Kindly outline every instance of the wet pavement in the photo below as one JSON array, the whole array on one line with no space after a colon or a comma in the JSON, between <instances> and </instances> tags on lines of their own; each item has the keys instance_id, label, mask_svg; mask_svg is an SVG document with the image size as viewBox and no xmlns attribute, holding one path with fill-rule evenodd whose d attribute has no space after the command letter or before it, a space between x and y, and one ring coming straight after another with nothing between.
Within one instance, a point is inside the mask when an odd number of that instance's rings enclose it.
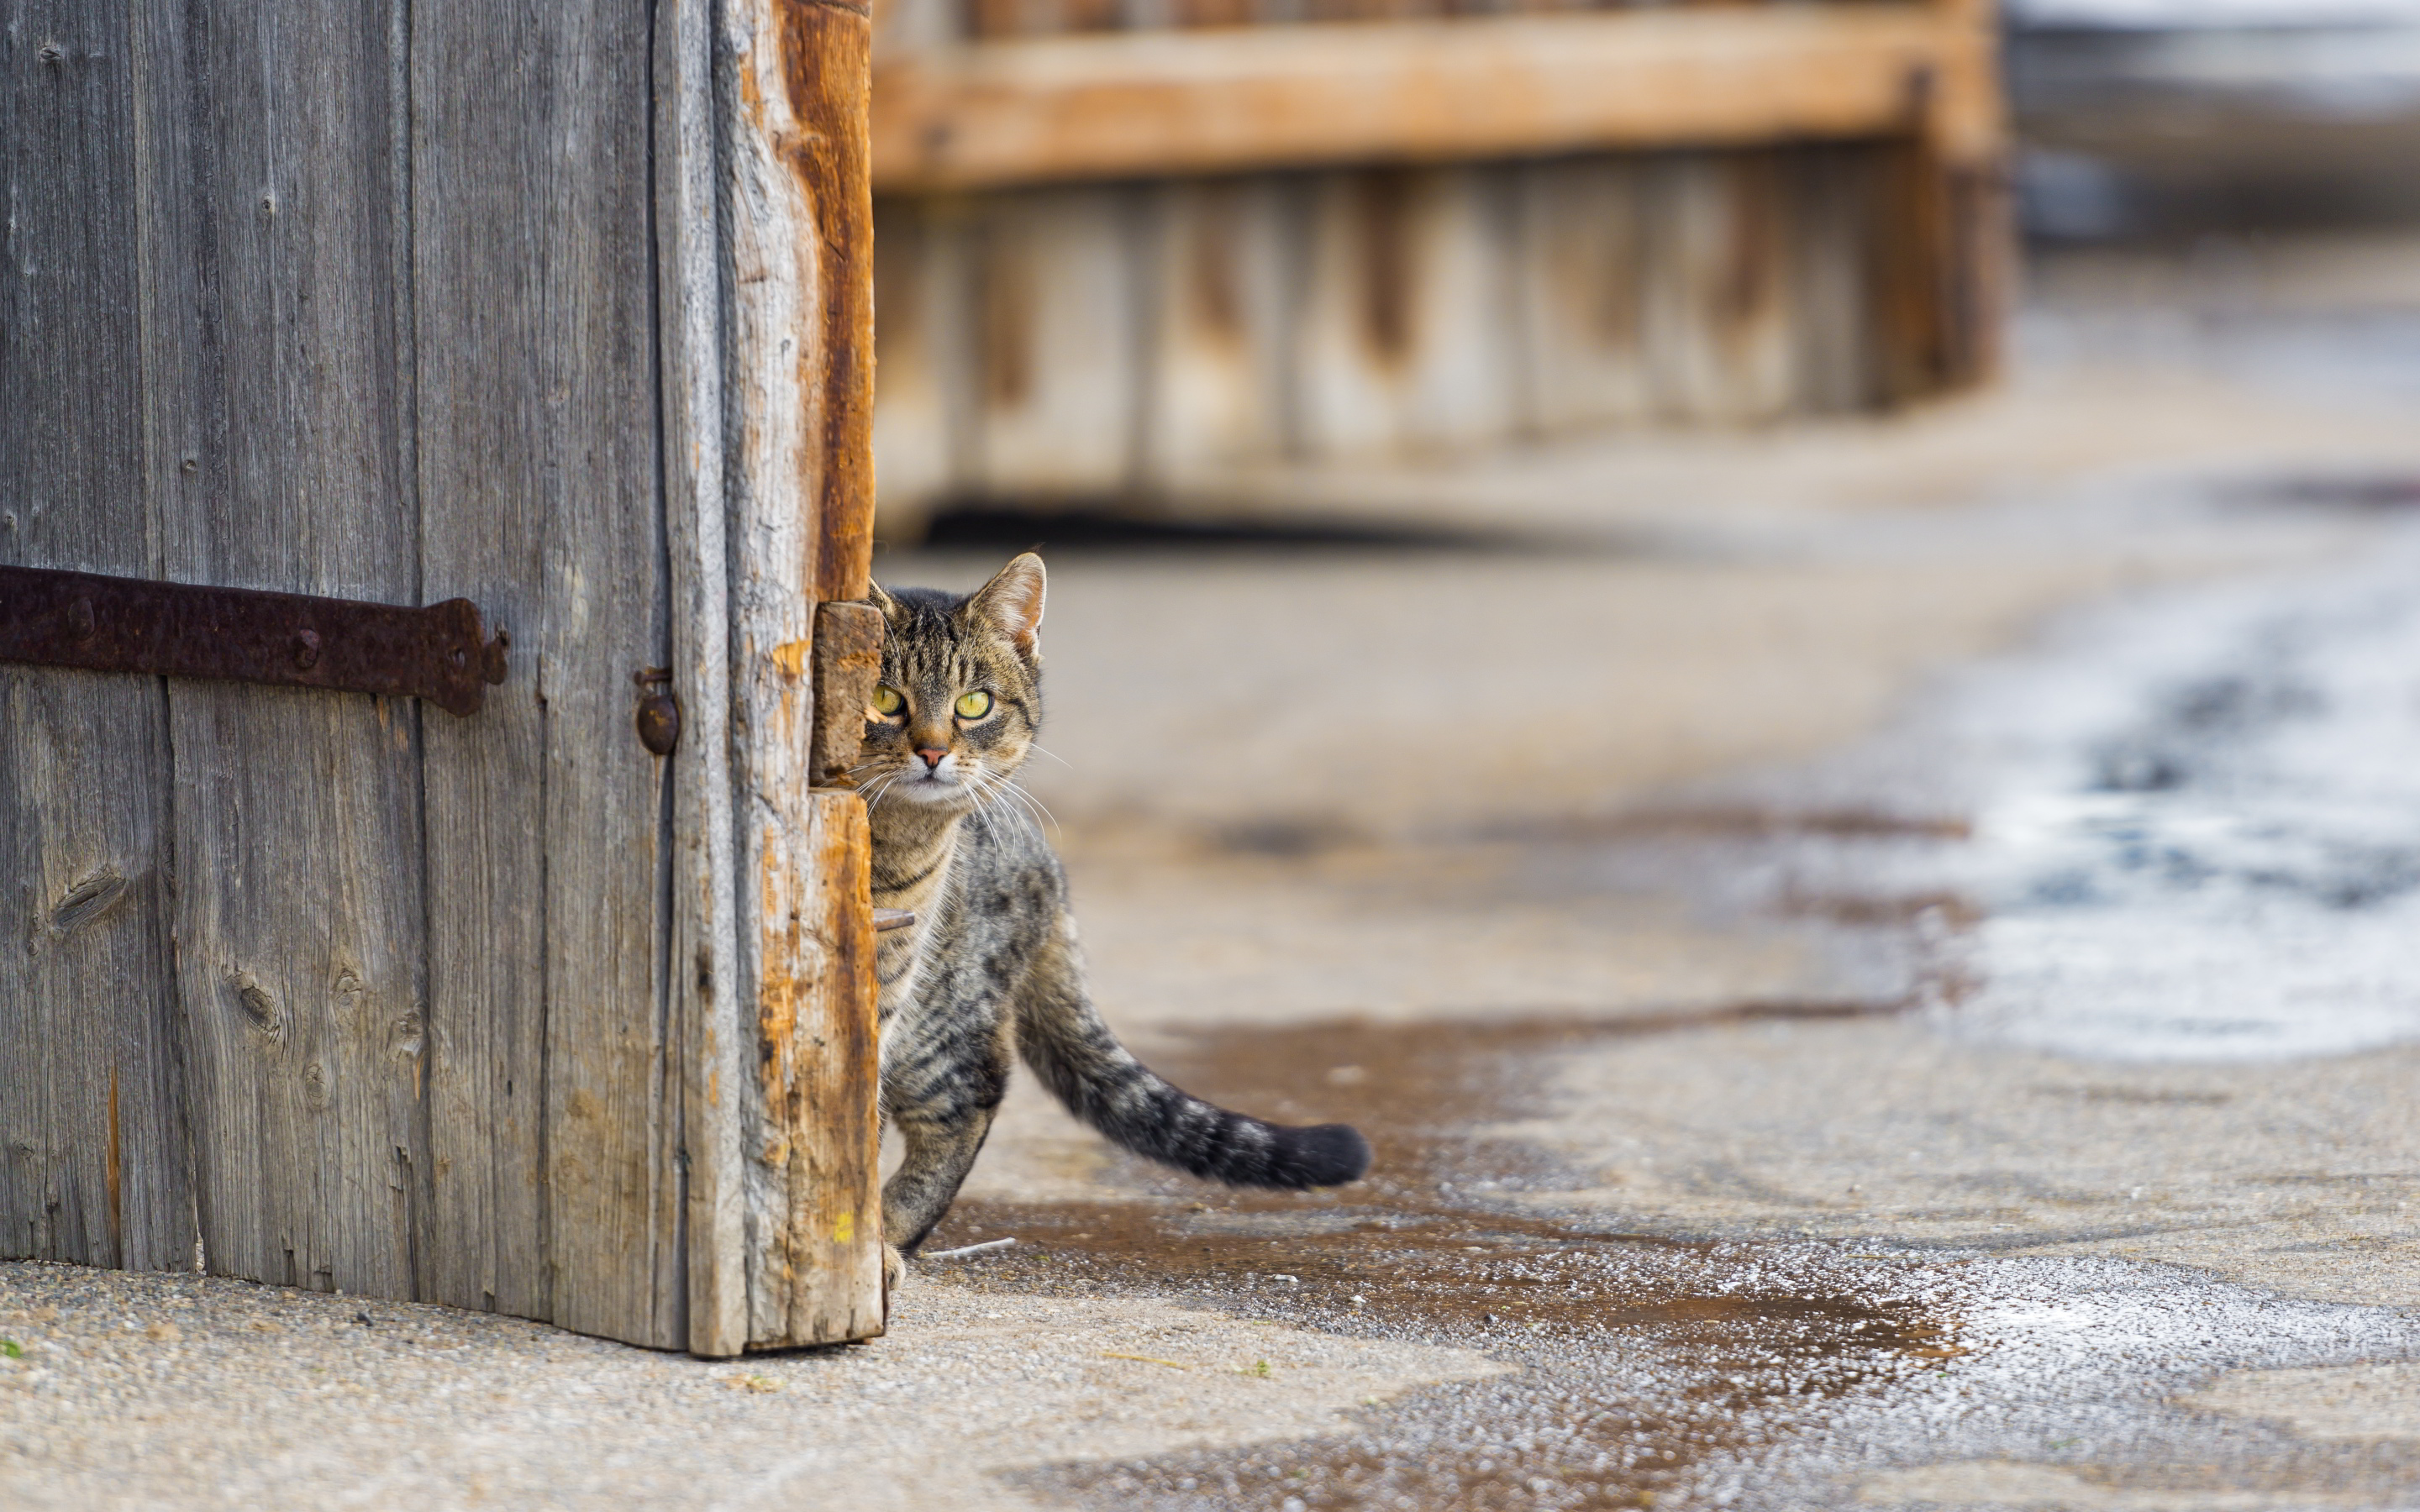
<instances>
[{"instance_id":1,"label":"wet pavement","mask_svg":"<svg viewBox=\"0 0 2420 1512\"><path fill-rule=\"evenodd\" d=\"M1460 843L1357 853L1331 833L1226 841L1248 887L1265 851L1398 910L1440 876L1469 903L1479 878L1570 908L1657 897L1749 953L1788 940L1791 964L1755 996L1410 1009L1192 1029L1166 1015L1137 1025L1157 1063L1206 1096L1290 1121L1352 1120L1378 1151L1372 1180L1345 1192L1295 1197L1211 1193L1118 1158L1093 1164L1053 1201L967 1200L934 1242L1020 1242L926 1269L1006 1295L1150 1295L1297 1328L1476 1350L1519 1369L1365 1409L1352 1431L1309 1441L1024 1471L1014 1483L1043 1501L1101 1507L1481 1508L1683 1506L2394 1507L2420 1504L2420 1130L2408 1095L2420 1074L2420 532L2389 521L2352 558L2144 591L2069 617L2023 651L1965 668L1879 736L1803 763L1688 786L1603 819L1475 826Z\"/></svg>"},{"instance_id":2,"label":"wet pavement","mask_svg":"<svg viewBox=\"0 0 2420 1512\"><path fill-rule=\"evenodd\" d=\"M935 1243L972 1244L1014 1233L1019 1244L927 1267L988 1292L1159 1296L1297 1327L1483 1350L1519 1373L1431 1390L1363 1413L1353 1431L1306 1442L1027 1472L1016 1483L1053 1501L1102 1507L1514 1508L1888 1504L2191 1505L2212 1492L2265 1491L2252 1505L2397 1504L2420 1487L2420 1443L2319 1443L2178 1398L2234 1369L2304 1370L2420 1360L2420 1321L2393 1310L2288 1300L2180 1268L2092 1258L2007 1257L1971 1246L1870 1234L1836 1243L1625 1231L1601 1211L1555 1200L1575 1180L1537 1147L1488 1132L1583 1045L1610 1052L1683 1026L1650 1021L1612 1026L1571 1024L1326 1027L1214 1036L1171 1068L1211 1095L1287 1117L1347 1117L1372 1134L1379 1159L1372 1180L1340 1195L1211 1196L1134 1169L1129 1180L1156 1195L1109 1204L963 1204ZM1733 1026L1838 1021L1854 1011L1754 1008L1721 1016ZM1939 1496L1944 1463L1964 1473Z\"/></svg>"},{"instance_id":3,"label":"wet pavement","mask_svg":"<svg viewBox=\"0 0 2420 1512\"><path fill-rule=\"evenodd\" d=\"M1961 1014L1961 1030L2093 1057L2161 1060L2265 1059L2351 1053L2420 1037L2420 532L2387 532L2357 566L2165 597L2069 628L2075 650L1977 681L1947 718L1993 772L1978 799L1976 856L1960 859L1987 913L1965 957L1982 990Z\"/></svg>"}]
</instances>

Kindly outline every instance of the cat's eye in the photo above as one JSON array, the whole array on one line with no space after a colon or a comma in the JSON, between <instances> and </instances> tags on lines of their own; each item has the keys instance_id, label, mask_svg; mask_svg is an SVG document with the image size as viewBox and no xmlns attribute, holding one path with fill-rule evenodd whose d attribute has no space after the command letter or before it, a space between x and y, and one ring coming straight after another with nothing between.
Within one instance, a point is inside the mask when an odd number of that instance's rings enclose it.
<instances>
[{"instance_id":1,"label":"cat's eye","mask_svg":"<svg viewBox=\"0 0 2420 1512\"><path fill-rule=\"evenodd\" d=\"M954 709L959 717L970 720L981 719L990 713L993 705L993 696L985 691L977 690L963 694L955 701Z\"/></svg>"},{"instance_id":2,"label":"cat's eye","mask_svg":"<svg viewBox=\"0 0 2420 1512\"><path fill-rule=\"evenodd\" d=\"M876 717L887 718L897 716L904 707L904 697L895 689L886 685L876 687L872 695L871 710Z\"/></svg>"}]
</instances>

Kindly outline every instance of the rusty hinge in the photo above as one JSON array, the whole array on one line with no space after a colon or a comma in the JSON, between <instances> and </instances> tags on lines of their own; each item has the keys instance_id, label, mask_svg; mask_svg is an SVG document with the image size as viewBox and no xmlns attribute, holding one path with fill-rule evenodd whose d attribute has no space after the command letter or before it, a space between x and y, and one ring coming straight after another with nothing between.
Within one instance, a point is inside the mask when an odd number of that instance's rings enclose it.
<instances>
[{"instance_id":1,"label":"rusty hinge","mask_svg":"<svg viewBox=\"0 0 2420 1512\"><path fill-rule=\"evenodd\" d=\"M477 606L460 597L418 609L315 596L118 578L49 569L0 566L0 660L101 671L120 671L304 687L426 700L459 717L478 711L486 687L504 679L507 636L488 639Z\"/></svg>"}]
</instances>

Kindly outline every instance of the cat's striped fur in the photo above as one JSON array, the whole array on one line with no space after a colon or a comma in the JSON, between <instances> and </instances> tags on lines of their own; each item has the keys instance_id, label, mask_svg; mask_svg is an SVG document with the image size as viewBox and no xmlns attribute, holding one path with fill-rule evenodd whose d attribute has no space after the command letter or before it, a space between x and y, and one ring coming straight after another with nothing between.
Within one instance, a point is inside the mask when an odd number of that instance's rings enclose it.
<instances>
[{"instance_id":1,"label":"cat's striped fur","mask_svg":"<svg viewBox=\"0 0 2420 1512\"><path fill-rule=\"evenodd\" d=\"M910 1255L947 1211L974 1160L1006 1088L1012 1057L1017 1054L1077 1116L1123 1148L1200 1176L1242 1185L1297 1189L1352 1181L1368 1168L1367 1142L1346 1125L1286 1128L1224 1110L1187 1094L1146 1069L1121 1046L1090 1003L1063 870L1014 789L1013 776L1030 753L1041 714L1038 632L1046 587L1041 560L1027 553L969 596L920 589L875 590L887 624L882 688L868 714L863 762L855 774L872 810L875 903L914 911L915 925L879 935L881 1094L885 1119L903 1135L907 1158L883 1190L884 1238ZM980 717L964 714L970 695L989 699Z\"/></svg>"}]
</instances>

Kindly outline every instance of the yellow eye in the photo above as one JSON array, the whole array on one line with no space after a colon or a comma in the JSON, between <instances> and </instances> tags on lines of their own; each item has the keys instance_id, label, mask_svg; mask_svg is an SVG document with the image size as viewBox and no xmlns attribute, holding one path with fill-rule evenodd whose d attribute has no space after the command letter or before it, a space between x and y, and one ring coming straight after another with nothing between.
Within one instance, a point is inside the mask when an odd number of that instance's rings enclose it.
<instances>
[{"instance_id":1,"label":"yellow eye","mask_svg":"<svg viewBox=\"0 0 2420 1512\"><path fill-rule=\"evenodd\" d=\"M904 699L897 690L888 686L877 686L872 696L872 711L877 717L886 718L897 716L904 706Z\"/></svg>"},{"instance_id":2,"label":"yellow eye","mask_svg":"<svg viewBox=\"0 0 2420 1512\"><path fill-rule=\"evenodd\" d=\"M983 718L991 711L993 704L992 695L987 692L978 690L963 694L955 701L954 709L959 717L970 720Z\"/></svg>"}]
</instances>

